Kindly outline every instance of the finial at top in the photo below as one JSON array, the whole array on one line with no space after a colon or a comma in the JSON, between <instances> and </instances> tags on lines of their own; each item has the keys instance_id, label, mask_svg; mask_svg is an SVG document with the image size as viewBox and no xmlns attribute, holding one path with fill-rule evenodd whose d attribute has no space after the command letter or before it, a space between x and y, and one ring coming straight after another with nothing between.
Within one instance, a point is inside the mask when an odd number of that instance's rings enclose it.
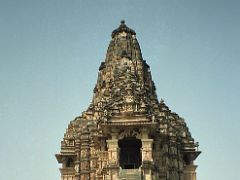
<instances>
[{"instance_id":1,"label":"finial at top","mask_svg":"<svg viewBox=\"0 0 240 180\"><path fill-rule=\"evenodd\" d=\"M121 20L121 22L120 20L121 24L125 24L125 20Z\"/></svg>"},{"instance_id":2,"label":"finial at top","mask_svg":"<svg viewBox=\"0 0 240 180\"><path fill-rule=\"evenodd\" d=\"M112 32L112 38L114 38L114 36L121 32L124 32L129 33L133 35L136 35L135 31L131 29L128 27L127 26L125 23L125 20L121 20L120 23L121 23L119 27Z\"/></svg>"}]
</instances>

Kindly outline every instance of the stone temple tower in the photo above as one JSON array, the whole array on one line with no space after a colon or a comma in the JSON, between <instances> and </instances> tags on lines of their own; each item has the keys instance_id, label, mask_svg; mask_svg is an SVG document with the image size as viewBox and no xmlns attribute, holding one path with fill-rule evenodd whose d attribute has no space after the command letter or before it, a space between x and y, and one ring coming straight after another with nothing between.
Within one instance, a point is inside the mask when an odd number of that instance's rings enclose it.
<instances>
[{"instance_id":1,"label":"stone temple tower","mask_svg":"<svg viewBox=\"0 0 240 180\"><path fill-rule=\"evenodd\" d=\"M61 142L61 149L60 153L56 155L58 162L62 164L60 171L62 180L131 180L196 180L196 165L194 165L194 161L200 153L198 150L198 143L195 142L183 118L170 110L163 100L158 101L155 85L152 79L149 65L143 60L140 47L137 40L135 31L126 26L123 20L119 27L112 32L112 38L109 45L106 56L105 61L100 64L97 81L93 91L93 98L87 110L70 122Z\"/></svg>"}]
</instances>

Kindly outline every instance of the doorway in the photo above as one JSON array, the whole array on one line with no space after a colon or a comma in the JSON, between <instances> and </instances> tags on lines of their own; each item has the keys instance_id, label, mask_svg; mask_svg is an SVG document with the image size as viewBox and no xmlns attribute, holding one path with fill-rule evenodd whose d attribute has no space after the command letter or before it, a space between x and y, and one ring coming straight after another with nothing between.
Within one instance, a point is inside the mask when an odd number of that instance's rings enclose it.
<instances>
[{"instance_id":1,"label":"doorway","mask_svg":"<svg viewBox=\"0 0 240 180\"><path fill-rule=\"evenodd\" d=\"M141 154L141 149L142 145L141 140L137 139L133 137L134 138L128 137L130 138L125 138L121 140L120 139L118 143L120 150L120 154L119 160L120 166L124 169L135 169L140 167L142 161Z\"/></svg>"}]
</instances>

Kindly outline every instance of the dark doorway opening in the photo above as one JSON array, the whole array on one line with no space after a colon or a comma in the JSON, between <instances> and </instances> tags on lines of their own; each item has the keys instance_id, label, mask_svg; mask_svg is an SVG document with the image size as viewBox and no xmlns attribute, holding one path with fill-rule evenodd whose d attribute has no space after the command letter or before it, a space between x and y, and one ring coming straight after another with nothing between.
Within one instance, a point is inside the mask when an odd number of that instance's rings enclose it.
<instances>
[{"instance_id":1,"label":"dark doorway opening","mask_svg":"<svg viewBox=\"0 0 240 180\"><path fill-rule=\"evenodd\" d=\"M132 169L139 168L141 164L141 149L142 145L141 140L134 138L125 138L121 140L120 139L118 143L120 150L120 156L119 160L120 166L124 169Z\"/></svg>"}]
</instances>

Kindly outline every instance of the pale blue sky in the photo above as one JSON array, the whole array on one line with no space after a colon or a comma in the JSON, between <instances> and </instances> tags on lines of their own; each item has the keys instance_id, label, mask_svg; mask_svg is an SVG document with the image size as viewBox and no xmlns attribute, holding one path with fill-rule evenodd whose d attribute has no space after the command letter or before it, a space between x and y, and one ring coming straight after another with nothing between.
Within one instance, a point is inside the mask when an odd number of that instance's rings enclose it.
<instances>
[{"instance_id":1,"label":"pale blue sky","mask_svg":"<svg viewBox=\"0 0 240 180\"><path fill-rule=\"evenodd\" d=\"M60 149L60 142L69 122L87 108L92 96L92 91L96 81L99 64L104 60L112 30L118 27L121 19L125 19L127 25L135 30L142 50L143 56L151 67L152 74L157 88L158 97L164 99L167 105L185 119L195 140L199 142L202 153L196 162L199 166L197 170L199 180L237 180L240 160L239 156L240 142L239 138L240 124L239 112L240 72L240 1L228 0L154 0L97 0L93 1L81 0L0 0L0 145L0 180L60 180L59 166L54 156Z\"/></svg>"}]
</instances>

